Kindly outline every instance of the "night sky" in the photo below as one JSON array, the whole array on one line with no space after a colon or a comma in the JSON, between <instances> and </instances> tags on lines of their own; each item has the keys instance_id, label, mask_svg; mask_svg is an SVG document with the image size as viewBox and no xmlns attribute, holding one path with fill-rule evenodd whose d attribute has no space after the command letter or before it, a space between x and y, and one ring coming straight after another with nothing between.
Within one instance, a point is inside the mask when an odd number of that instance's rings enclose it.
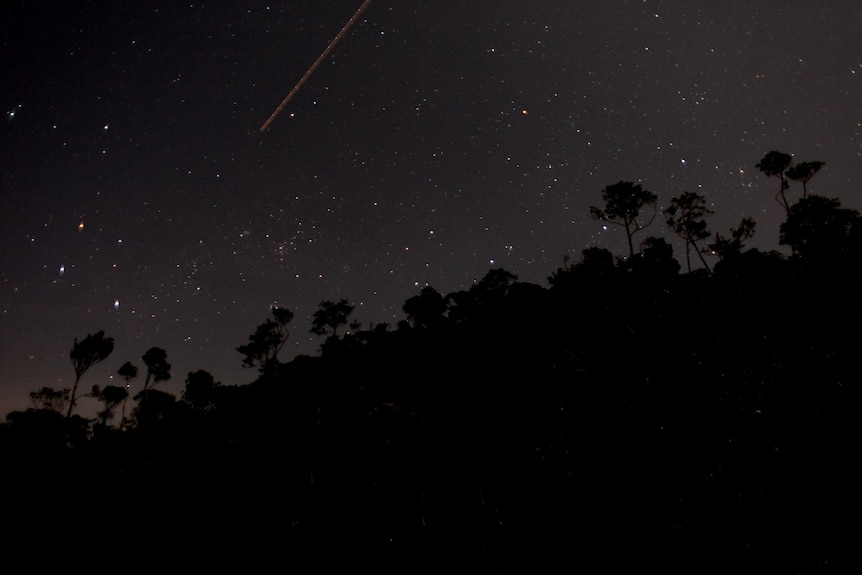
<instances>
[{"instance_id":1,"label":"night sky","mask_svg":"<svg viewBox=\"0 0 862 575\"><path fill-rule=\"evenodd\" d=\"M296 313L281 360L317 352L323 337L308 332L319 301L345 298L356 307L353 320L397 325L403 302L429 284L443 294L464 289L496 267L543 286L567 253L576 261L585 247L598 246L625 255L625 234L590 218L589 206L602 204L601 189L620 180L638 181L664 204L687 190L704 195L714 211L709 228L724 235L744 217L755 218L758 231L747 247L778 250L778 227L785 214L773 198L778 184L754 167L770 149L793 154L795 160L827 163L809 186L809 192L840 198L843 206L862 210L862 5L857 0L671 1L641 0L374 0L264 132L259 129L357 9L362 0L310 0L185 2L32 1L4 3L0 11L0 113L0 416L32 406L28 394L42 386L71 387L75 378L69 354L74 339L102 330L116 341L112 356L83 375L82 386L121 384L115 370L155 346L166 349L174 377L156 388L179 395L189 372L204 368L223 384L248 384L258 373L242 367L239 347L277 304ZM678 258L685 253L659 216L647 233L673 240Z\"/></svg>"}]
</instances>

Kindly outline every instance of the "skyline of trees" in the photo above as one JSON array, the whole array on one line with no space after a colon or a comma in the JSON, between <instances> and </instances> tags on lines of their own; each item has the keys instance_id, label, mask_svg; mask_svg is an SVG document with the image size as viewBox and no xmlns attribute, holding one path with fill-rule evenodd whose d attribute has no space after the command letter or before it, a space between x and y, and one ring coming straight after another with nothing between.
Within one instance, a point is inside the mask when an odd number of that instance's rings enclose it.
<instances>
[{"instance_id":1,"label":"skyline of trees","mask_svg":"<svg viewBox=\"0 0 862 575\"><path fill-rule=\"evenodd\" d=\"M782 186L775 199L786 209L787 220L781 224L778 244L791 247L791 258L807 255L843 257L860 235L859 214L856 210L843 208L839 199L807 194L807 184L826 164L820 161L793 163L793 155L771 150L756 165L766 176L779 178ZM629 260L629 267L656 257L672 268L673 250L663 238L647 236L635 251L634 236L650 226L658 213L657 195L635 182L620 181L602 189L603 207L589 207L592 217L623 228L629 249L629 256L615 256L605 248L589 248L582 251L579 266L611 269ZM706 207L705 196L685 191L671 199L662 213L667 228L684 241L686 272L692 274L691 251L695 252L705 273L714 273L704 257L713 255L721 262L744 251L745 241L754 236L756 224L752 218L743 218L737 227L731 229L729 238L709 230L707 220L715 212ZM107 358L113 349L113 340L100 331L74 343L71 353L76 377L72 391L45 387L29 394L36 409L66 409L66 418L71 417L80 379L89 368ZM281 363L277 355L289 338L288 324L293 320L294 313L285 307L272 306L271 315L250 335L247 343L237 347L244 367L256 367L260 375L272 373ZM460 312L459 299L465 292L442 295L431 286L427 286L404 303L405 322L414 327L436 326L445 314L456 318ZM360 331L361 325L348 319L355 307L346 299L322 300L314 313L310 333L337 340L338 327L349 324L353 331ZM125 421L126 403L130 396L131 381L138 376L138 367L127 361L116 372L125 380L125 389L114 386L95 387L83 396L98 400L103 406L96 418L103 424L113 417L113 410L122 405L121 427ZM147 371L143 387L133 398L138 399L158 383L172 379L165 349L153 346L140 357ZM789 180L800 182L803 188L800 198L791 206L787 197ZM478 283L497 281L512 282L513 274L505 280L490 273ZM201 368L194 379L197 388L208 373ZM559 269L548 278L551 286L561 281ZM389 324L378 324L377 330L389 330ZM698 243L711 239L706 247ZM606 263L597 264L600 256ZM646 216L641 212L652 209Z\"/></svg>"}]
</instances>

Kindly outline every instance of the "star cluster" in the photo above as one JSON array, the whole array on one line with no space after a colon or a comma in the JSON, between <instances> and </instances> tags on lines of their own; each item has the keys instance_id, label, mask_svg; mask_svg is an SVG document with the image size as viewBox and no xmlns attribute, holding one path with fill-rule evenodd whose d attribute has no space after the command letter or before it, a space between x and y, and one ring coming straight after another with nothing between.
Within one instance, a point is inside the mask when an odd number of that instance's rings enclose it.
<instances>
[{"instance_id":1,"label":"star cluster","mask_svg":"<svg viewBox=\"0 0 862 575\"><path fill-rule=\"evenodd\" d=\"M276 304L295 311L287 354L315 353L322 338L309 333L311 315L322 299L348 298L360 323L398 323L404 300L430 284L443 294L465 288L497 266L539 285L569 256L595 244L622 255L625 238L590 218L588 206L600 204L602 187L623 180L638 181L664 201L689 190L709 199L712 230L725 233L743 217L753 217L759 226L751 247L776 250L781 211L756 163L770 149L786 151L802 161L827 162L809 189L860 209L856 184L862 180L862 10L851 1L763 3L624 0L578 5L569 1L374 1L271 125L262 132L257 129L360 4L356 0L223 3L14 2L2 9L2 102L0 192L3 198L0 282L0 415L28 406L28 392L43 386L70 387L75 378L68 356L73 340L102 329L117 342L112 356L86 376L85 384L108 383L125 360L137 360L152 345L166 349L174 374L162 389L178 393L188 372L205 368L226 385L253 380L236 350ZM672 234L658 222L650 232L672 240Z\"/></svg>"}]
</instances>

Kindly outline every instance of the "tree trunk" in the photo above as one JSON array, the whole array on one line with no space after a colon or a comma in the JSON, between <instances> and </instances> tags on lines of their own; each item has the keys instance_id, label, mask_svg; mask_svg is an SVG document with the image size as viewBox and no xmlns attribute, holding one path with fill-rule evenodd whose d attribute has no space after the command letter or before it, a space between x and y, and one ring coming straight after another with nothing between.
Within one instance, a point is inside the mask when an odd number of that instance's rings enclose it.
<instances>
[{"instance_id":1,"label":"tree trunk","mask_svg":"<svg viewBox=\"0 0 862 575\"><path fill-rule=\"evenodd\" d=\"M70 401L66 416L67 418L71 417L72 411L75 404L76 392L78 387L81 374L76 374L76 378L71 394Z\"/></svg>"}]
</instances>

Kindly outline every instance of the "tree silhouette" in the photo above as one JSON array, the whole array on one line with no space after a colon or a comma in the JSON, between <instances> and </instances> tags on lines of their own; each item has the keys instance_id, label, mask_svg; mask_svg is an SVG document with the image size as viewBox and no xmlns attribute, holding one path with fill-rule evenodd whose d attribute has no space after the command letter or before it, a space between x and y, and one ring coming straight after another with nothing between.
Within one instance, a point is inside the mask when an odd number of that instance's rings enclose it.
<instances>
[{"instance_id":1,"label":"tree silhouette","mask_svg":"<svg viewBox=\"0 0 862 575\"><path fill-rule=\"evenodd\" d=\"M254 333L249 336L249 343L236 347L237 351L244 356L242 362L244 367L252 367L257 366L260 372L263 373L274 368L279 362L276 356L288 338L287 324L293 319L293 313L286 308L274 306L270 309L273 317L258 325Z\"/></svg>"},{"instance_id":2,"label":"tree silhouette","mask_svg":"<svg viewBox=\"0 0 862 575\"><path fill-rule=\"evenodd\" d=\"M743 218L737 227L731 229L731 235L728 239L724 237L716 231L713 243L708 244L708 248L718 256L722 261L734 256L740 254L744 246L744 241L754 236L756 224L752 218Z\"/></svg>"},{"instance_id":3,"label":"tree silhouette","mask_svg":"<svg viewBox=\"0 0 862 575\"><path fill-rule=\"evenodd\" d=\"M590 206L590 213L597 219L623 227L626 233L630 258L635 255L633 239L634 234L650 225L655 216L657 196L653 193L643 189L641 185L633 182L620 181L603 189L602 196L605 203L604 208ZM643 222L639 221L642 210L647 207L653 207L653 213L647 221Z\"/></svg>"},{"instance_id":4,"label":"tree silhouette","mask_svg":"<svg viewBox=\"0 0 862 575\"><path fill-rule=\"evenodd\" d=\"M104 330L93 334L89 334L80 342L75 338L70 355L73 365L76 378L71 393L66 418L71 417L72 411L77 399L76 395L81 377L90 367L102 361L110 355L114 347L114 338L106 338Z\"/></svg>"},{"instance_id":5,"label":"tree silhouette","mask_svg":"<svg viewBox=\"0 0 862 575\"><path fill-rule=\"evenodd\" d=\"M560 268L547 278L550 286L564 291L576 289L589 285L601 283L603 279L612 277L619 271L616 266L613 253L609 249L593 246L582 250L580 260L571 265Z\"/></svg>"},{"instance_id":6,"label":"tree silhouette","mask_svg":"<svg viewBox=\"0 0 862 575\"><path fill-rule=\"evenodd\" d=\"M215 394L218 388L221 384L215 380L211 373L205 370L198 370L188 374L184 391L182 395L182 399L197 409L204 411L209 411L215 406Z\"/></svg>"},{"instance_id":7,"label":"tree silhouette","mask_svg":"<svg viewBox=\"0 0 862 575\"><path fill-rule=\"evenodd\" d=\"M326 335L331 331L332 336L336 335L338 326L347 324L349 315L353 312L354 306L349 304L347 299L342 298L337 303L330 300L321 301L318 305L319 310L314 311L311 332L318 335Z\"/></svg>"},{"instance_id":8,"label":"tree silhouette","mask_svg":"<svg viewBox=\"0 0 862 575\"><path fill-rule=\"evenodd\" d=\"M826 163L819 161L814 161L812 162L802 162L788 169L786 173L787 177L792 180L801 182L803 187L803 192L802 199L808 198L807 184L818 172Z\"/></svg>"},{"instance_id":9,"label":"tree silhouette","mask_svg":"<svg viewBox=\"0 0 862 575\"><path fill-rule=\"evenodd\" d=\"M104 408L97 413L97 418L102 425L106 424L108 420L112 419L114 410L119 404L124 403L129 394L127 388L118 386L107 386L102 389L99 385L94 385L89 396L98 399L102 404Z\"/></svg>"},{"instance_id":10,"label":"tree silhouette","mask_svg":"<svg viewBox=\"0 0 862 575\"><path fill-rule=\"evenodd\" d=\"M488 315L495 312L499 303L503 300L517 280L518 276L502 268L497 268L488 271L481 279L473 284L468 291L463 290L450 293L444 298L446 309L446 315L449 321L454 324L477 323L481 324L490 319Z\"/></svg>"},{"instance_id":11,"label":"tree silhouette","mask_svg":"<svg viewBox=\"0 0 862 575\"><path fill-rule=\"evenodd\" d=\"M169 417L177 403L174 395L155 389L148 389L141 391L138 395L138 402L132 413L136 428L145 431L150 431L154 429L164 422L169 421Z\"/></svg>"},{"instance_id":12,"label":"tree silhouette","mask_svg":"<svg viewBox=\"0 0 862 575\"><path fill-rule=\"evenodd\" d=\"M141 358L147 368L147 373L143 388L146 392L149 388L151 381L154 387L159 382L170 380L171 376L170 370L172 365L167 362L167 355L164 349L157 347L151 347Z\"/></svg>"},{"instance_id":13,"label":"tree silhouette","mask_svg":"<svg viewBox=\"0 0 862 575\"><path fill-rule=\"evenodd\" d=\"M672 198L669 206L665 211L665 217L668 227L685 241L687 271L691 273L690 256L690 250L693 249L698 255L705 269L709 272L709 267L697 242L708 238L711 234L707 229L705 217L714 213L705 206L705 198L696 193L686 191L682 195Z\"/></svg>"},{"instance_id":14,"label":"tree silhouette","mask_svg":"<svg viewBox=\"0 0 862 575\"><path fill-rule=\"evenodd\" d=\"M510 288L518 279L517 275L502 268L496 268L488 271L477 283L472 286L470 291L480 296L480 299L497 298L505 296Z\"/></svg>"},{"instance_id":15,"label":"tree silhouette","mask_svg":"<svg viewBox=\"0 0 862 575\"><path fill-rule=\"evenodd\" d=\"M127 391L130 390L130 381L138 376L138 367L127 360L116 372L125 380L125 387ZM125 424L126 420L126 406L129 393L123 401L120 427L122 428Z\"/></svg>"},{"instance_id":16,"label":"tree silhouette","mask_svg":"<svg viewBox=\"0 0 862 575\"><path fill-rule=\"evenodd\" d=\"M786 172L790 166L792 161L792 156L782 152L773 150L767 153L756 165L767 177L777 177L780 182L780 188L775 197L776 201L784 207L785 211L789 211L789 204L786 197L785 192L789 186L787 181Z\"/></svg>"},{"instance_id":17,"label":"tree silhouette","mask_svg":"<svg viewBox=\"0 0 862 575\"><path fill-rule=\"evenodd\" d=\"M428 328L436 326L443 320L446 310L446 304L442 295L435 289L431 286L424 286L418 295L408 298L403 305L402 309L407 317L408 321L416 328Z\"/></svg>"},{"instance_id":18,"label":"tree silhouette","mask_svg":"<svg viewBox=\"0 0 862 575\"><path fill-rule=\"evenodd\" d=\"M605 248L601 248L593 246L582 250L580 261L574 266L578 271L589 276L606 276L611 275L616 272L616 268L613 253Z\"/></svg>"},{"instance_id":19,"label":"tree silhouette","mask_svg":"<svg viewBox=\"0 0 862 575\"><path fill-rule=\"evenodd\" d=\"M138 367L131 363L132 362L126 361L116 372L124 379L126 383L126 387L130 387L130 381L138 376Z\"/></svg>"},{"instance_id":20,"label":"tree silhouette","mask_svg":"<svg viewBox=\"0 0 862 575\"><path fill-rule=\"evenodd\" d=\"M859 223L859 211L841 207L841 200L815 195L802 199L790 208L786 221L780 226L779 245L789 245L795 255L807 258L815 257L835 263L836 258L845 255L844 250L848 245L851 232Z\"/></svg>"},{"instance_id":21,"label":"tree silhouette","mask_svg":"<svg viewBox=\"0 0 862 575\"><path fill-rule=\"evenodd\" d=\"M641 244L639 253L629 260L631 264L631 270L638 272L640 278L647 276L655 278L671 278L678 274L680 267L679 263L673 255L673 247L663 238L647 237Z\"/></svg>"}]
</instances>

